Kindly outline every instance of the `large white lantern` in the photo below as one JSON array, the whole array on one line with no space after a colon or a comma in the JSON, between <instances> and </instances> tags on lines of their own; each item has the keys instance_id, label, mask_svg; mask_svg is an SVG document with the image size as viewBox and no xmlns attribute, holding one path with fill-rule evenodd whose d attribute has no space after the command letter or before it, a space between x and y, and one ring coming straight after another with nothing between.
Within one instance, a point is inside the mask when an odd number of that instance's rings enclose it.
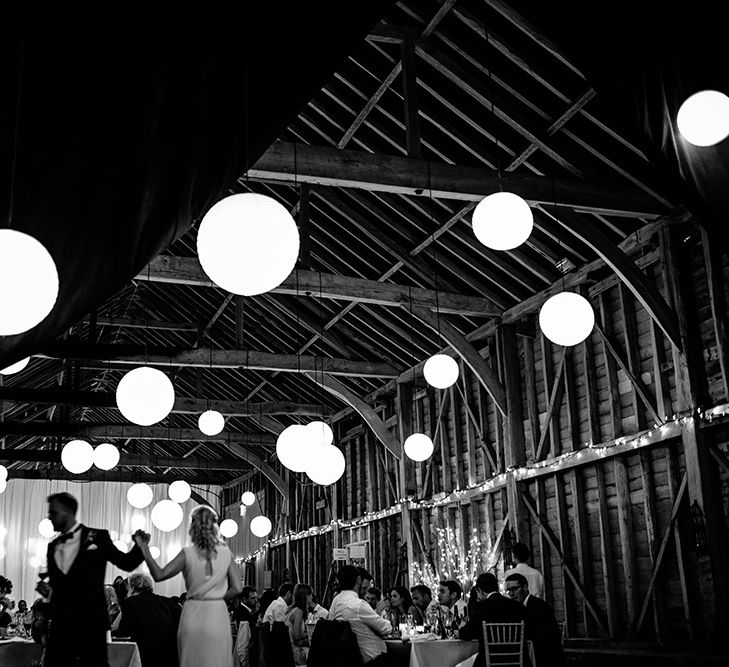
<instances>
[{"instance_id":1,"label":"large white lantern","mask_svg":"<svg viewBox=\"0 0 729 667\"><path fill-rule=\"evenodd\" d=\"M38 325L52 311L57 298L59 287L58 273L53 259L44 246L32 236L16 230L8 229L0 229L0 336L8 336L20 334Z\"/></svg>"},{"instance_id":2,"label":"large white lantern","mask_svg":"<svg viewBox=\"0 0 729 667\"><path fill-rule=\"evenodd\" d=\"M589 302L581 295L571 292L563 292L550 297L541 307L539 315L539 325L545 336L553 343L564 346L573 346L585 340L590 334L594 326L595 320L594 312Z\"/></svg>"},{"instance_id":3,"label":"large white lantern","mask_svg":"<svg viewBox=\"0 0 729 667\"><path fill-rule=\"evenodd\" d=\"M694 145L703 147L714 145L724 140L729 134L729 96L715 90L703 90L692 95L683 102L677 114L677 128L686 141Z\"/></svg>"},{"instance_id":4,"label":"large white lantern","mask_svg":"<svg viewBox=\"0 0 729 667\"><path fill-rule=\"evenodd\" d=\"M413 433L404 441L404 453L411 459L419 462L425 460L431 456L434 450L433 442L429 436L423 433Z\"/></svg>"},{"instance_id":5,"label":"large white lantern","mask_svg":"<svg viewBox=\"0 0 729 667\"><path fill-rule=\"evenodd\" d=\"M7 468L3 465L0 464L0 480L6 480L8 476L8 472Z\"/></svg>"},{"instance_id":6,"label":"large white lantern","mask_svg":"<svg viewBox=\"0 0 729 667\"><path fill-rule=\"evenodd\" d=\"M256 497L254 493L250 491L245 491L241 497L241 503L246 506L250 506L254 504Z\"/></svg>"},{"instance_id":7,"label":"large white lantern","mask_svg":"<svg viewBox=\"0 0 729 667\"><path fill-rule=\"evenodd\" d=\"M221 522L219 527L220 533L223 537L228 538L232 537L236 535L238 531L238 526L237 522L232 519L226 519Z\"/></svg>"},{"instance_id":8,"label":"large white lantern","mask_svg":"<svg viewBox=\"0 0 729 667\"><path fill-rule=\"evenodd\" d=\"M327 446L317 449L315 455L310 458L306 470L307 476L315 483L324 486L331 485L341 478L345 470L345 461L344 456L338 448L333 446Z\"/></svg>"},{"instance_id":9,"label":"large white lantern","mask_svg":"<svg viewBox=\"0 0 729 667\"><path fill-rule=\"evenodd\" d=\"M25 369L29 362L30 358L28 357L23 359L0 370L0 375L11 375L19 372Z\"/></svg>"},{"instance_id":10,"label":"large white lantern","mask_svg":"<svg viewBox=\"0 0 729 667\"><path fill-rule=\"evenodd\" d=\"M93 462L96 467L103 470L110 470L118 464L120 459L120 453L117 447L110 443L102 443L95 448L93 454Z\"/></svg>"},{"instance_id":11,"label":"large white lantern","mask_svg":"<svg viewBox=\"0 0 729 667\"><path fill-rule=\"evenodd\" d=\"M50 539L56 532L50 519L44 518L39 522L38 527L38 531L41 536L46 539Z\"/></svg>"},{"instance_id":12,"label":"large white lantern","mask_svg":"<svg viewBox=\"0 0 729 667\"><path fill-rule=\"evenodd\" d=\"M168 492L169 498L173 501L179 504L186 502L191 497L191 488L188 482L181 480L176 480L169 485Z\"/></svg>"},{"instance_id":13,"label":"large white lantern","mask_svg":"<svg viewBox=\"0 0 729 667\"><path fill-rule=\"evenodd\" d=\"M208 436L214 436L220 433L223 429L225 425L225 420L222 414L215 410L207 410L201 414L198 420L199 429L204 434Z\"/></svg>"},{"instance_id":14,"label":"large white lantern","mask_svg":"<svg viewBox=\"0 0 729 667\"><path fill-rule=\"evenodd\" d=\"M294 472L305 472L307 464L315 452L316 448L322 446L314 431L305 426L299 425L293 425L286 428L277 438L276 453L282 465Z\"/></svg>"},{"instance_id":15,"label":"large white lantern","mask_svg":"<svg viewBox=\"0 0 729 667\"><path fill-rule=\"evenodd\" d=\"M141 366L126 373L117 386L116 395L117 406L125 418L137 425L148 426L155 424L168 416L173 407L175 398L173 385L168 376L160 370L146 366Z\"/></svg>"},{"instance_id":16,"label":"large white lantern","mask_svg":"<svg viewBox=\"0 0 729 667\"><path fill-rule=\"evenodd\" d=\"M459 377L459 367L457 361L448 355L442 354L437 354L430 357L424 364L423 373L426 380L430 386L440 389L445 389L453 385Z\"/></svg>"},{"instance_id":17,"label":"large white lantern","mask_svg":"<svg viewBox=\"0 0 729 667\"><path fill-rule=\"evenodd\" d=\"M197 250L201 266L210 279L220 287L235 294L250 296L265 293L281 284L293 270L299 254L299 234L294 219L284 206L270 197L255 193L234 194L218 202L207 212L200 225L197 238Z\"/></svg>"},{"instance_id":18,"label":"large white lantern","mask_svg":"<svg viewBox=\"0 0 729 667\"><path fill-rule=\"evenodd\" d=\"M134 507L140 509L147 507L152 502L154 495L152 488L147 483L138 483L132 485L127 492L127 501Z\"/></svg>"},{"instance_id":19,"label":"large white lantern","mask_svg":"<svg viewBox=\"0 0 729 667\"><path fill-rule=\"evenodd\" d=\"M146 526L147 521L145 516L141 514L137 513L131 516L131 527L132 531L143 530Z\"/></svg>"},{"instance_id":20,"label":"large white lantern","mask_svg":"<svg viewBox=\"0 0 729 667\"><path fill-rule=\"evenodd\" d=\"M253 518L250 523L250 530L256 537L262 538L268 535L272 529L271 521L267 517L260 515Z\"/></svg>"},{"instance_id":21,"label":"large white lantern","mask_svg":"<svg viewBox=\"0 0 729 667\"><path fill-rule=\"evenodd\" d=\"M163 532L169 532L179 527L183 519L183 511L180 505L173 501L165 499L158 502L153 508L151 513L151 517L153 525Z\"/></svg>"},{"instance_id":22,"label":"large white lantern","mask_svg":"<svg viewBox=\"0 0 729 667\"><path fill-rule=\"evenodd\" d=\"M481 200L474 210L472 218L472 228L477 239L484 245L494 250L511 250L524 243L529 237L533 228L533 216L530 206L521 196L508 192L498 192L487 196Z\"/></svg>"},{"instance_id":23,"label":"large white lantern","mask_svg":"<svg viewBox=\"0 0 729 667\"><path fill-rule=\"evenodd\" d=\"M94 461L94 451L92 447L88 442L81 440L74 440L67 443L63 448L61 454L61 461L64 468L73 474L79 474L85 472L90 469Z\"/></svg>"}]
</instances>

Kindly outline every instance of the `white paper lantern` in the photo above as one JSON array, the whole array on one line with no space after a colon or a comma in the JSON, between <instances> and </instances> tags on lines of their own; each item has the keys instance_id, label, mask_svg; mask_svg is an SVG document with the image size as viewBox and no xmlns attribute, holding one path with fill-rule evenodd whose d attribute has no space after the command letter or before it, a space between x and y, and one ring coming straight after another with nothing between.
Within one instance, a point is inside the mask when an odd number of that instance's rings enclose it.
<instances>
[{"instance_id":1,"label":"white paper lantern","mask_svg":"<svg viewBox=\"0 0 729 667\"><path fill-rule=\"evenodd\" d=\"M56 532L50 519L44 518L39 522L38 527L38 531L41 536L46 539L50 539Z\"/></svg>"},{"instance_id":2,"label":"white paper lantern","mask_svg":"<svg viewBox=\"0 0 729 667\"><path fill-rule=\"evenodd\" d=\"M40 568L43 564L43 559L40 557L35 555L30 557L29 562L31 568L36 569Z\"/></svg>"},{"instance_id":3,"label":"white paper lantern","mask_svg":"<svg viewBox=\"0 0 729 667\"><path fill-rule=\"evenodd\" d=\"M254 493L250 491L245 491L241 497L241 503L246 506L250 506L254 504L256 497Z\"/></svg>"},{"instance_id":4,"label":"white paper lantern","mask_svg":"<svg viewBox=\"0 0 729 667\"><path fill-rule=\"evenodd\" d=\"M3 465L0 464L0 480L7 480L8 476L8 472L7 468Z\"/></svg>"},{"instance_id":5,"label":"white paper lantern","mask_svg":"<svg viewBox=\"0 0 729 667\"><path fill-rule=\"evenodd\" d=\"M517 195L509 192L498 192L487 196L481 200L474 210L472 218L472 228L477 239L484 245L494 250L511 250L524 243L529 237L533 228L533 216L530 206L524 199Z\"/></svg>"},{"instance_id":6,"label":"white paper lantern","mask_svg":"<svg viewBox=\"0 0 729 667\"><path fill-rule=\"evenodd\" d=\"M333 444L334 435L330 426L322 421L314 421L306 425L316 442L325 446Z\"/></svg>"},{"instance_id":7,"label":"white paper lantern","mask_svg":"<svg viewBox=\"0 0 729 667\"><path fill-rule=\"evenodd\" d=\"M286 428L277 438L276 453L282 465L294 472L305 472L307 464L314 455L316 448L322 446L320 441L312 430L303 425L293 425Z\"/></svg>"},{"instance_id":8,"label":"white paper lantern","mask_svg":"<svg viewBox=\"0 0 729 667\"><path fill-rule=\"evenodd\" d=\"M430 457L434 450L434 446L430 437L422 433L413 433L404 441L404 452L409 458L415 461L423 461Z\"/></svg>"},{"instance_id":9,"label":"white paper lantern","mask_svg":"<svg viewBox=\"0 0 729 667\"><path fill-rule=\"evenodd\" d=\"M250 530L256 537L262 538L268 535L272 529L271 521L267 517L260 515L253 518L250 523Z\"/></svg>"},{"instance_id":10,"label":"white paper lantern","mask_svg":"<svg viewBox=\"0 0 729 667\"><path fill-rule=\"evenodd\" d=\"M146 516L137 513L131 516L131 527L132 531L142 530L146 527L147 521Z\"/></svg>"},{"instance_id":11,"label":"white paper lantern","mask_svg":"<svg viewBox=\"0 0 729 667\"><path fill-rule=\"evenodd\" d=\"M0 375L11 375L19 372L26 368L31 358L27 357L7 367L0 370Z\"/></svg>"},{"instance_id":12,"label":"white paper lantern","mask_svg":"<svg viewBox=\"0 0 729 667\"><path fill-rule=\"evenodd\" d=\"M114 546L119 550L125 553L129 552L129 544L121 539L120 539L113 542Z\"/></svg>"},{"instance_id":13,"label":"white paper lantern","mask_svg":"<svg viewBox=\"0 0 729 667\"><path fill-rule=\"evenodd\" d=\"M11 229L0 229L0 336L10 336L22 333L38 325L52 311L57 298L59 287L58 273L53 259L44 246L30 235Z\"/></svg>"},{"instance_id":14,"label":"white paper lantern","mask_svg":"<svg viewBox=\"0 0 729 667\"><path fill-rule=\"evenodd\" d=\"M1 495L5 491L7 487L7 483L8 483L6 479L0 479L0 493Z\"/></svg>"},{"instance_id":15,"label":"white paper lantern","mask_svg":"<svg viewBox=\"0 0 729 667\"><path fill-rule=\"evenodd\" d=\"M134 507L140 509L148 506L152 502L154 495L152 488L147 483L138 483L132 485L127 492L127 501Z\"/></svg>"},{"instance_id":16,"label":"white paper lantern","mask_svg":"<svg viewBox=\"0 0 729 667\"><path fill-rule=\"evenodd\" d=\"M715 90L703 90L692 95L683 102L677 114L677 126L680 133L689 143L702 147L714 145L724 140L729 134L729 96Z\"/></svg>"},{"instance_id":17,"label":"white paper lantern","mask_svg":"<svg viewBox=\"0 0 729 667\"><path fill-rule=\"evenodd\" d=\"M151 520L155 527L164 532L169 532L179 527L183 519L183 511L180 505L171 500L164 499L158 502L153 508L151 514Z\"/></svg>"},{"instance_id":18,"label":"white paper lantern","mask_svg":"<svg viewBox=\"0 0 729 667\"><path fill-rule=\"evenodd\" d=\"M172 383L167 375L160 370L146 366L142 366L127 372L117 386L116 395L117 406L125 418L136 425L149 426L157 423L168 416L174 405L175 395Z\"/></svg>"},{"instance_id":19,"label":"white paper lantern","mask_svg":"<svg viewBox=\"0 0 729 667\"><path fill-rule=\"evenodd\" d=\"M61 461L64 468L73 474L80 474L90 469L94 461L94 451L92 447L88 442L81 440L72 440L63 447L61 454Z\"/></svg>"},{"instance_id":20,"label":"white paper lantern","mask_svg":"<svg viewBox=\"0 0 729 667\"><path fill-rule=\"evenodd\" d=\"M201 432L208 436L214 436L220 433L224 428L225 424L225 420L222 414L215 410L207 410L201 414L198 420L198 425Z\"/></svg>"},{"instance_id":21,"label":"white paper lantern","mask_svg":"<svg viewBox=\"0 0 729 667\"><path fill-rule=\"evenodd\" d=\"M314 456L310 458L306 470L307 476L315 483L324 486L331 485L341 478L345 470L345 459L343 454L337 447L331 446L325 446L317 450Z\"/></svg>"},{"instance_id":22,"label":"white paper lantern","mask_svg":"<svg viewBox=\"0 0 729 667\"><path fill-rule=\"evenodd\" d=\"M589 302L581 295L571 292L563 292L550 297L541 307L539 315L539 324L542 331L549 340L556 344L564 346L573 346L585 340L590 334L594 326L595 320L594 312Z\"/></svg>"},{"instance_id":23,"label":"white paper lantern","mask_svg":"<svg viewBox=\"0 0 729 667\"><path fill-rule=\"evenodd\" d=\"M299 234L294 220L285 207L268 196L252 193L231 195L218 202L207 212L200 225L197 238L197 250L201 266L210 279L220 287L235 294L250 296L265 293L281 284L293 270L299 254Z\"/></svg>"},{"instance_id":24,"label":"white paper lantern","mask_svg":"<svg viewBox=\"0 0 729 667\"><path fill-rule=\"evenodd\" d=\"M423 373L426 380L430 386L440 389L445 389L453 385L457 380L459 376L459 366L455 359L445 354L437 354L430 357L424 364Z\"/></svg>"},{"instance_id":25,"label":"white paper lantern","mask_svg":"<svg viewBox=\"0 0 729 667\"><path fill-rule=\"evenodd\" d=\"M238 526L237 522L232 519L226 519L221 522L219 527L220 533L223 537L228 538L232 537L236 535L238 531Z\"/></svg>"},{"instance_id":26,"label":"white paper lantern","mask_svg":"<svg viewBox=\"0 0 729 667\"><path fill-rule=\"evenodd\" d=\"M191 497L191 488L188 482L181 480L176 480L169 485L168 492L169 498L173 501L179 504L186 502Z\"/></svg>"},{"instance_id":27,"label":"white paper lantern","mask_svg":"<svg viewBox=\"0 0 729 667\"><path fill-rule=\"evenodd\" d=\"M95 448L93 452L93 462L96 467L103 470L110 470L116 466L120 459L120 453L117 447L110 443L102 443Z\"/></svg>"},{"instance_id":28,"label":"white paper lantern","mask_svg":"<svg viewBox=\"0 0 729 667\"><path fill-rule=\"evenodd\" d=\"M153 545L149 547L150 554L154 560L159 558L161 554L159 547Z\"/></svg>"}]
</instances>

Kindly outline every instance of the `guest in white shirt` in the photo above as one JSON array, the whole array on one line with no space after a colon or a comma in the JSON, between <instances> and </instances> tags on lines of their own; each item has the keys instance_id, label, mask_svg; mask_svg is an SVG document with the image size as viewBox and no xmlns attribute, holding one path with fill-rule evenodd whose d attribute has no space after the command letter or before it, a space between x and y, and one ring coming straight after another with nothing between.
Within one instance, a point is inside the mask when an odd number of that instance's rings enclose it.
<instances>
[{"instance_id":1,"label":"guest in white shirt","mask_svg":"<svg viewBox=\"0 0 729 667\"><path fill-rule=\"evenodd\" d=\"M531 553L528 547L524 543L518 542L512 548L512 555L516 564L513 568L505 572L505 579L514 574L519 574L525 577L527 581L530 594L543 599L544 597L544 580L540 571L530 566L528 563L531 558Z\"/></svg>"},{"instance_id":2,"label":"guest in white shirt","mask_svg":"<svg viewBox=\"0 0 729 667\"><path fill-rule=\"evenodd\" d=\"M467 603L462 599L462 588L459 582L452 580L439 581L438 596L438 602L440 605L440 609L443 622L447 624L451 623L456 610L457 610L459 619L463 618L466 613Z\"/></svg>"},{"instance_id":3,"label":"guest in white shirt","mask_svg":"<svg viewBox=\"0 0 729 667\"><path fill-rule=\"evenodd\" d=\"M278 590L279 597L269 605L264 614L262 621L264 623L271 623L279 621L283 622L285 618L287 610L293 601L293 597L294 585L289 582L281 585Z\"/></svg>"},{"instance_id":4,"label":"guest in white shirt","mask_svg":"<svg viewBox=\"0 0 729 667\"><path fill-rule=\"evenodd\" d=\"M329 619L335 621L348 621L352 630L355 634L364 664L370 667L383 666L388 664L386 643L381 638L390 634L392 630L390 623L378 615L367 602L359 597L359 591L361 580L356 567L349 565L345 565L338 571L337 578L342 591L333 600L330 608Z\"/></svg>"}]
</instances>

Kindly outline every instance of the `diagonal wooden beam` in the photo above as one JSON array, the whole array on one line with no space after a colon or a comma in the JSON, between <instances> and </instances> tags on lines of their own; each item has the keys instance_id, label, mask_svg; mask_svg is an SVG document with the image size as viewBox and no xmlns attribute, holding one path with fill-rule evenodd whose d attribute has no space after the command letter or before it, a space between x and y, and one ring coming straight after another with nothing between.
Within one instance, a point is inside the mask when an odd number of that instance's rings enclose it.
<instances>
[{"instance_id":1,"label":"diagonal wooden beam","mask_svg":"<svg viewBox=\"0 0 729 667\"><path fill-rule=\"evenodd\" d=\"M535 461L541 461L544 455L544 451L550 430L549 426L555 411L555 407L560 404L564 386L564 369L567 350L564 346L550 394L549 402L546 413L546 421L540 428L540 436L538 445L536 449Z\"/></svg>"}]
</instances>

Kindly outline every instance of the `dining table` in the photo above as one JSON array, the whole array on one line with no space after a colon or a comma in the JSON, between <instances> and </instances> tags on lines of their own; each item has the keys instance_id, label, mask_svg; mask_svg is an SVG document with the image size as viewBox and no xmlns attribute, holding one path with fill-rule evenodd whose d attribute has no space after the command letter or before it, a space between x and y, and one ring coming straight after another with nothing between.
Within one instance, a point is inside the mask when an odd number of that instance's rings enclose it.
<instances>
[{"instance_id":1,"label":"dining table","mask_svg":"<svg viewBox=\"0 0 729 667\"><path fill-rule=\"evenodd\" d=\"M0 640L0 666L5 667L30 667L32 662L41 659L41 646L30 640L18 637L14 637L4 640ZM136 642L114 641L108 644L109 667L142 667L139 651Z\"/></svg>"},{"instance_id":2,"label":"dining table","mask_svg":"<svg viewBox=\"0 0 729 667\"><path fill-rule=\"evenodd\" d=\"M469 641L457 639L430 639L416 636L411 638L385 640L388 654L399 667L455 667L464 661L476 655L478 651L478 644L476 640Z\"/></svg>"}]
</instances>

